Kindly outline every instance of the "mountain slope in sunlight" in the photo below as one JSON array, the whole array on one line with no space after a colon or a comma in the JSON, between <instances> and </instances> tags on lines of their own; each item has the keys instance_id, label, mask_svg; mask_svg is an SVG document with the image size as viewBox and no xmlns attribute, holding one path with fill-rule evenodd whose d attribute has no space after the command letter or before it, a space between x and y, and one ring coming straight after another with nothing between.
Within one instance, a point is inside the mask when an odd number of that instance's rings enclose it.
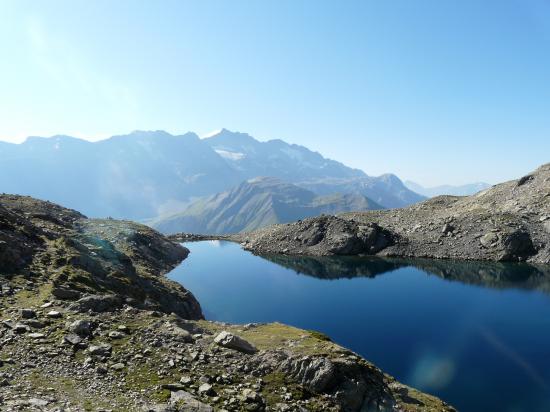
<instances>
[{"instance_id":1,"label":"mountain slope in sunlight","mask_svg":"<svg viewBox=\"0 0 550 412\"><path fill-rule=\"evenodd\" d=\"M323 196L318 196L312 192L292 184L287 183L275 178L257 178L245 182L230 190L196 201L182 212L154 220L150 225L165 233L174 233L181 232L211 234L223 234L254 230L270 224L291 222L308 217L317 216L324 213L331 214L347 211L360 211L378 209L382 208L380 205L365 197L357 194L334 194Z\"/></svg>"}]
</instances>

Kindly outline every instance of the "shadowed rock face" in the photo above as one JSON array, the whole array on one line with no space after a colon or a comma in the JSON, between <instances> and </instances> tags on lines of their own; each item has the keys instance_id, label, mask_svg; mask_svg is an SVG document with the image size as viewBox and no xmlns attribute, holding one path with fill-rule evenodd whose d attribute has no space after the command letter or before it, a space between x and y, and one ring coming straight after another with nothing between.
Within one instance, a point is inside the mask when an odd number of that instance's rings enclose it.
<instances>
[{"instance_id":1,"label":"shadowed rock face","mask_svg":"<svg viewBox=\"0 0 550 412\"><path fill-rule=\"evenodd\" d=\"M20 270L31 262L34 250L41 248L44 245L42 239L32 229L22 217L12 212L0 205L0 271L6 271L11 272Z\"/></svg>"},{"instance_id":2,"label":"shadowed rock face","mask_svg":"<svg viewBox=\"0 0 550 412\"><path fill-rule=\"evenodd\" d=\"M263 236L258 236L254 232L251 236L253 240L249 242L249 237L245 235L243 244L245 248L262 253L283 253L307 255L343 255L374 254L393 243L393 235L379 226L375 223L359 224L355 221L343 219L333 216L321 216L316 218L309 219L286 225L278 225L272 226L262 233Z\"/></svg>"},{"instance_id":3,"label":"shadowed rock face","mask_svg":"<svg viewBox=\"0 0 550 412\"><path fill-rule=\"evenodd\" d=\"M233 236L233 240L242 242L245 248L259 254L283 253L300 255L375 254L382 256L438 258L476 260L513 261L550 264L550 164L546 164L527 176L517 180L500 184L470 197L442 196L402 209L346 213L330 218L325 217L308 219L298 224L278 225L247 234ZM361 227L369 227L376 234L374 242L357 242L356 234ZM330 229L327 238L325 228L328 222ZM309 243L320 244L312 248ZM348 221L347 225L341 221Z\"/></svg>"},{"instance_id":4,"label":"shadowed rock face","mask_svg":"<svg viewBox=\"0 0 550 412\"><path fill-rule=\"evenodd\" d=\"M54 204L22 196L2 195L0 201L0 274L8 277L21 274L51 289L53 296L63 299L74 300L87 295L122 295L124 301L168 312L174 312L192 320L202 318L200 306L191 293L179 285L164 278L162 274L171 269L187 256L188 250L168 240L150 228L130 222L88 219L79 213Z\"/></svg>"}]
</instances>

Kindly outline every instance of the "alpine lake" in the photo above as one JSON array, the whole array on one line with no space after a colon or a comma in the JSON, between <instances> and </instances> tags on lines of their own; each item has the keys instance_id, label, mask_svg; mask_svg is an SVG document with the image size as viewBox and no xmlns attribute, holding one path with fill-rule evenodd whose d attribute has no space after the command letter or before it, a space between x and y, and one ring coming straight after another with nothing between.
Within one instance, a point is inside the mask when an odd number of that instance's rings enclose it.
<instances>
[{"instance_id":1,"label":"alpine lake","mask_svg":"<svg viewBox=\"0 0 550 412\"><path fill-rule=\"evenodd\" d=\"M242 249L239 244L221 241L183 243L192 254L168 275L183 285L197 297L207 319L232 323L277 322L324 333L337 343L354 351L406 384L437 396L464 412L550 412L550 267L492 262L473 262L418 259L387 259L364 257L332 257L256 256Z\"/></svg>"}]
</instances>

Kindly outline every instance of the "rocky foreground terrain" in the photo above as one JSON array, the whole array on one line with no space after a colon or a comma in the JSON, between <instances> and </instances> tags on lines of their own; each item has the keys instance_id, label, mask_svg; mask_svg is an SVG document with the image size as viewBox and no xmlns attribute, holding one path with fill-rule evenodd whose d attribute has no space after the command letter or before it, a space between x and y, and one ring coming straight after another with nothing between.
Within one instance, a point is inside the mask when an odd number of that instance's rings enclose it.
<instances>
[{"instance_id":1,"label":"rocky foreground terrain","mask_svg":"<svg viewBox=\"0 0 550 412\"><path fill-rule=\"evenodd\" d=\"M371 255L405 257L444 258L473 260L518 261L539 264L550 264L550 164L545 164L532 173L517 180L500 184L472 196L463 197L451 196L441 196L401 209L346 213L336 216L322 216L284 225L276 225L247 234L234 235L231 239L241 242L244 248L258 254L280 254L321 256L328 255Z\"/></svg>"},{"instance_id":2,"label":"rocky foreground terrain","mask_svg":"<svg viewBox=\"0 0 550 412\"><path fill-rule=\"evenodd\" d=\"M359 356L333 343L324 335L279 324L230 325L204 321L200 306L191 293L178 284L162 276L187 256L188 251L146 227L129 222L87 219L77 212L27 197L2 195L0 199L0 410L13 411L355 411L455 411L452 407L435 398L402 385Z\"/></svg>"}]
</instances>

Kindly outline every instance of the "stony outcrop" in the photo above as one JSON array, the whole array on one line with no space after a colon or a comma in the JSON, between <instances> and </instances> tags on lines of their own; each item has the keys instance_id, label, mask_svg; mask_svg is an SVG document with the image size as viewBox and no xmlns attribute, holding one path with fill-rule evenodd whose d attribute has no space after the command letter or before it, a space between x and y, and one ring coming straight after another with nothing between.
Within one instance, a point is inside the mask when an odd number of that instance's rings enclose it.
<instances>
[{"instance_id":1,"label":"stony outcrop","mask_svg":"<svg viewBox=\"0 0 550 412\"><path fill-rule=\"evenodd\" d=\"M202 318L201 307L191 293L176 283L164 278L163 274L177 265L187 256L188 250L170 241L148 227L125 221L90 219L75 211L50 203L23 196L0 195L0 274L8 278L18 275L33 282L44 291L48 291L52 299L60 299L69 302L74 301L73 309L103 311L122 306L124 302L140 307L176 313L185 318L196 319Z\"/></svg>"},{"instance_id":2,"label":"stony outcrop","mask_svg":"<svg viewBox=\"0 0 550 412\"><path fill-rule=\"evenodd\" d=\"M323 215L319 217L305 220L286 225L275 225L265 230L244 237L243 244L245 248L264 253L280 253L299 254L316 256L321 255L343 255L374 254L395 242L392 234L375 223L360 224L354 221L332 216Z\"/></svg>"},{"instance_id":3,"label":"stony outcrop","mask_svg":"<svg viewBox=\"0 0 550 412\"><path fill-rule=\"evenodd\" d=\"M550 164L546 164L527 176L517 180L500 184L472 196L441 196L401 209L347 213L336 216L323 216L285 225L275 225L252 233L232 236L233 240L241 242L245 248L259 254L330 255L370 255L408 257L446 258L475 260L516 261L550 264ZM367 228L367 236L362 236L363 228Z\"/></svg>"},{"instance_id":4,"label":"stony outcrop","mask_svg":"<svg viewBox=\"0 0 550 412\"><path fill-rule=\"evenodd\" d=\"M130 222L87 219L79 213L30 198L0 195L0 236L11 241L9 248L3 248L0 276L0 405L7 410L41 410L200 411L432 411L453 412L453 408L436 398L419 392L400 384L357 355L333 343L322 335L278 324L231 325L204 321L197 301L181 286L164 278L162 274L187 257L187 251L154 231ZM367 229L352 229L354 241L338 241L341 248L353 248L353 242L376 245L378 229L366 224ZM332 237L330 224L326 236Z\"/></svg>"}]
</instances>

